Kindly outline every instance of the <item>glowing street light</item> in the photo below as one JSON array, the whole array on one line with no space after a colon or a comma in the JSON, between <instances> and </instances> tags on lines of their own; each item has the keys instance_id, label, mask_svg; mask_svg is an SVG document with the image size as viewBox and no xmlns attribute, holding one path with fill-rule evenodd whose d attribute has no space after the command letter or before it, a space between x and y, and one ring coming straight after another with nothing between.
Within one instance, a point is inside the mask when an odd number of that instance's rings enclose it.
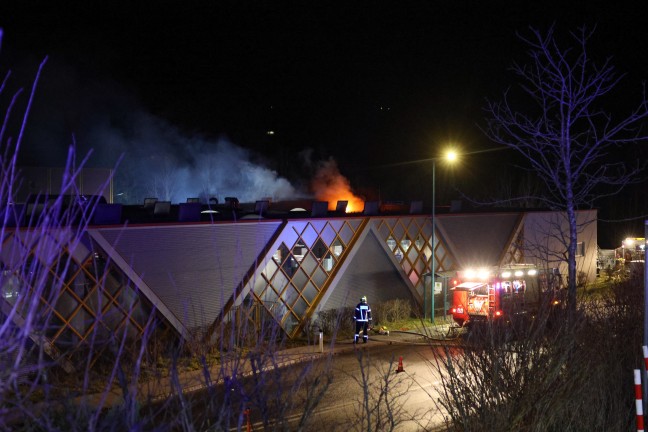
<instances>
[{"instance_id":1,"label":"glowing street light","mask_svg":"<svg viewBox=\"0 0 648 432\"><path fill-rule=\"evenodd\" d=\"M431 300L430 309L431 315L430 319L433 324L434 321L434 304L436 280L435 275L435 259L436 261L435 252L436 247L435 212L435 183L436 165L437 159L451 163L456 162L458 155L456 151L452 150L448 150L444 156L431 159L432 165L432 213L431 218L432 230L431 247L432 251L431 256L431 269L430 273L431 279L431 295L430 293Z\"/></svg>"},{"instance_id":2,"label":"glowing street light","mask_svg":"<svg viewBox=\"0 0 648 432\"><path fill-rule=\"evenodd\" d=\"M435 222L435 182L436 162L440 160L451 163L455 163L460 157L496 151L506 150L510 148L502 146L502 147L491 148L487 149L460 153L455 150L450 150L440 157L414 160L387 164L373 167L374 168L384 168L432 162L432 216L431 220L432 226L432 246L431 269L430 276L432 280L431 285L431 321L434 322L434 299L435 277L435 245L436 241ZM427 300L425 286L423 292L423 305L424 319L427 319L427 313L426 306ZM427 272L424 276L428 276Z\"/></svg>"}]
</instances>

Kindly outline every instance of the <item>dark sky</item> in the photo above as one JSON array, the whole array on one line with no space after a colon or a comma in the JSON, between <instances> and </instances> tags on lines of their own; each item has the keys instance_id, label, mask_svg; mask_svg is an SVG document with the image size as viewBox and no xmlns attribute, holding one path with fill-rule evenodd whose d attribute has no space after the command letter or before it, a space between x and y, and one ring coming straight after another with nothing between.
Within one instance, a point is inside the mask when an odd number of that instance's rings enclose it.
<instances>
[{"instance_id":1,"label":"dark sky","mask_svg":"<svg viewBox=\"0 0 648 432\"><path fill-rule=\"evenodd\" d=\"M584 24L598 26L591 45L600 56L614 56L617 69L628 74L622 87L634 107L640 82L648 77L648 33L642 1L544 1L540 2L449 0L303 2L299 1L147 1L67 2L16 0L0 4L0 24L4 29L0 64L5 71L11 65L23 78L31 79L39 59L49 54L41 95L34 110L36 119L67 138L75 132L78 141L90 141L93 135L88 125L89 112L106 112L101 122L122 125L130 122L123 115L134 106L184 134L212 140L225 136L235 145L255 152L272 169L291 180L308 175L300 162L305 152L314 160L333 158L357 190L381 189L407 195L385 179L399 177L401 186L411 191L421 179L410 174L416 167L375 171L369 167L435 156L448 141L458 143L466 152L493 147L479 130L485 98L498 98L514 81L507 69L513 60L524 60L523 45L515 35L531 26L545 29L554 22L560 34ZM482 183L507 156L493 152L467 162L466 174L454 173L452 181L469 188L469 183ZM37 150L24 156L29 164L45 153L42 134L57 135L42 127L28 137ZM95 164L110 163L108 156L99 150ZM443 189L444 175L437 179Z\"/></svg>"}]
</instances>

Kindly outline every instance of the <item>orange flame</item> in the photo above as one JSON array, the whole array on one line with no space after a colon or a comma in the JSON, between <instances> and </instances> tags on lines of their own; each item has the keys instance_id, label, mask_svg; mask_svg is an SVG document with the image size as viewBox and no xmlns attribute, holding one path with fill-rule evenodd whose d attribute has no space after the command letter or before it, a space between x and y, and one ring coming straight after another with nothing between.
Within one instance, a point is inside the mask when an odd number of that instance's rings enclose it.
<instances>
[{"instance_id":1,"label":"orange flame","mask_svg":"<svg viewBox=\"0 0 648 432\"><path fill-rule=\"evenodd\" d=\"M312 182L312 188L316 198L321 201L328 201L329 210L335 210L338 201L348 201L346 212L361 212L364 208L364 200L353 194L348 180L340 173L336 163L332 158L327 161L322 161Z\"/></svg>"}]
</instances>

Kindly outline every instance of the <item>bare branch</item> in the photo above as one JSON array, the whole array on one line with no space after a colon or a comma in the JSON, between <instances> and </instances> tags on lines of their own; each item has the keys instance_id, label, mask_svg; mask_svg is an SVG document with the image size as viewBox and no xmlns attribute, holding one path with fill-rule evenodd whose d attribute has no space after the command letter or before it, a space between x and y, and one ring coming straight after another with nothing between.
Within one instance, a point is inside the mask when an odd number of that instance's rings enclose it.
<instances>
[{"instance_id":1,"label":"bare branch","mask_svg":"<svg viewBox=\"0 0 648 432\"><path fill-rule=\"evenodd\" d=\"M543 184L543 195L537 199L553 208L565 210L570 223L566 254L570 283L570 301L575 303L575 257L577 232L575 210L592 206L597 199L618 193L626 186L638 180L645 165L630 168L610 157L618 148L648 140L648 135L641 130L641 124L648 116L648 103L643 89L640 102L628 115L619 119L602 106L603 98L613 92L624 76L616 72L610 57L597 64L589 55L587 46L595 30L582 27L570 33L573 45L565 48L558 41L552 27L544 33L532 28L529 36L519 36L529 48L527 64L513 63L512 70L520 81L520 88L526 103L516 100L520 105L513 107L510 90L505 92L500 102L488 101L485 109L488 116L485 132L495 142L520 153Z\"/></svg>"}]
</instances>

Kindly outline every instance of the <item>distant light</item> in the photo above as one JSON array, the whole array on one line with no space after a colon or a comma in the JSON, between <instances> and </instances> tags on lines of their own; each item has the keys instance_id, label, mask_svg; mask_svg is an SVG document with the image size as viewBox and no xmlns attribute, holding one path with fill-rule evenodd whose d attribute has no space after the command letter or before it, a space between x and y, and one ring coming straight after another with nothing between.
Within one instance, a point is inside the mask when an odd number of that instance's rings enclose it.
<instances>
[{"instance_id":1,"label":"distant light","mask_svg":"<svg viewBox=\"0 0 648 432\"><path fill-rule=\"evenodd\" d=\"M483 280L487 279L489 275L489 271L486 269L479 269L478 274L479 278Z\"/></svg>"},{"instance_id":2,"label":"distant light","mask_svg":"<svg viewBox=\"0 0 648 432\"><path fill-rule=\"evenodd\" d=\"M265 133L268 135L274 135L275 133L276 132L272 130L269 130Z\"/></svg>"},{"instance_id":3,"label":"distant light","mask_svg":"<svg viewBox=\"0 0 648 432\"><path fill-rule=\"evenodd\" d=\"M490 273L489 269L485 268L482 268L478 269L468 269L462 272L462 278L465 279L469 280L474 279L478 279L485 280L489 278L490 274Z\"/></svg>"},{"instance_id":4,"label":"distant light","mask_svg":"<svg viewBox=\"0 0 648 432\"><path fill-rule=\"evenodd\" d=\"M455 151L451 150L446 153L446 159L451 162L456 161L458 157L458 155Z\"/></svg>"},{"instance_id":5,"label":"distant light","mask_svg":"<svg viewBox=\"0 0 648 432\"><path fill-rule=\"evenodd\" d=\"M516 272L514 273L516 277L520 277L524 275L524 272L520 270L516 270L518 271L514 271Z\"/></svg>"},{"instance_id":6,"label":"distant light","mask_svg":"<svg viewBox=\"0 0 648 432\"><path fill-rule=\"evenodd\" d=\"M528 275L531 276L533 276L537 274L537 270L533 269L532 269L528 271Z\"/></svg>"},{"instance_id":7,"label":"distant light","mask_svg":"<svg viewBox=\"0 0 648 432\"><path fill-rule=\"evenodd\" d=\"M501 274L502 278L509 278L511 277L511 273L510 271L506 271Z\"/></svg>"}]
</instances>

